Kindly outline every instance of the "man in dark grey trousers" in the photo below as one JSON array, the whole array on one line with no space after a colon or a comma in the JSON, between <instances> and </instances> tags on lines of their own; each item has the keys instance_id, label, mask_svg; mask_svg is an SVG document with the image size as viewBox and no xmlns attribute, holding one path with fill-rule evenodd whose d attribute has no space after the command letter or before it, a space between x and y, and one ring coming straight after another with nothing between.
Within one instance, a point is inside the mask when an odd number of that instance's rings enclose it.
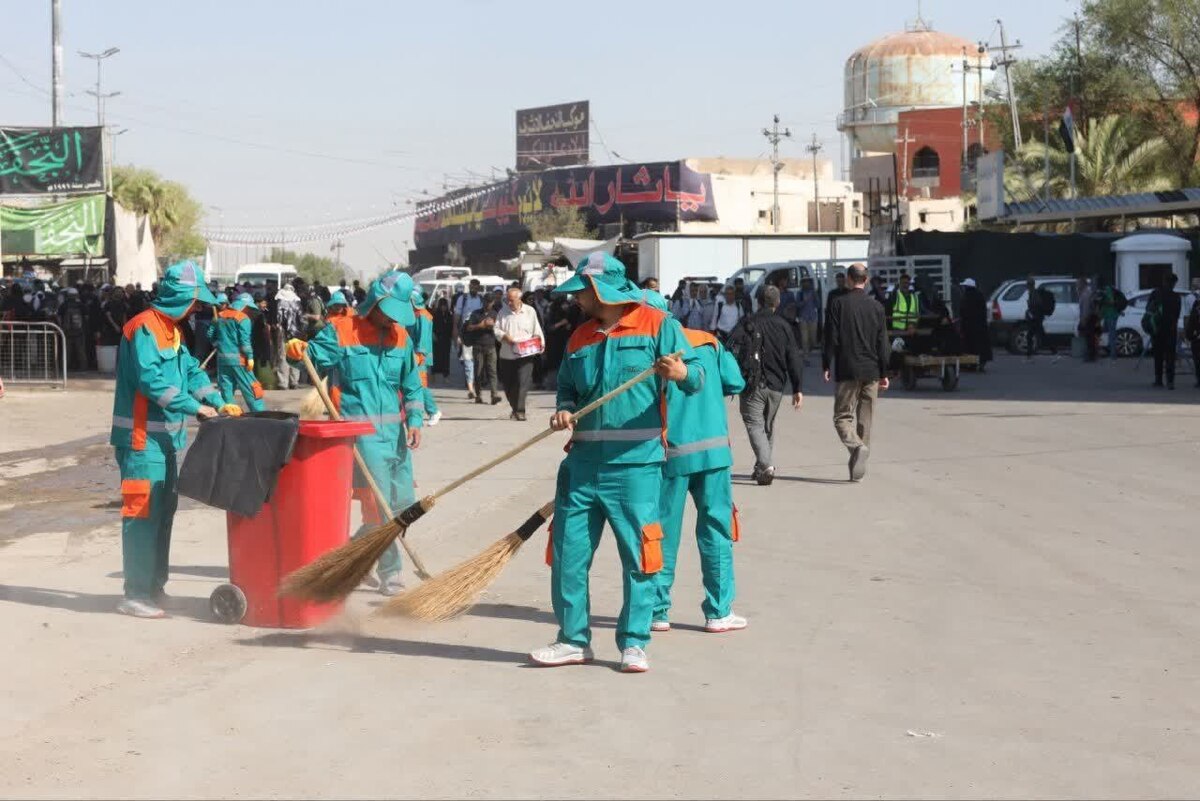
<instances>
[{"instance_id":1,"label":"man in dark grey trousers","mask_svg":"<svg viewBox=\"0 0 1200 801\"><path fill-rule=\"evenodd\" d=\"M779 289L768 285L762 292L759 312L742 319L730 334L728 346L742 370L747 385L740 397L740 411L756 458L753 477L759 485L771 485L775 472L772 455L774 423L781 404L785 388L791 387L793 408L799 410L803 404L802 385L802 359L791 324L777 313L781 298Z\"/></svg>"},{"instance_id":2,"label":"man in dark grey trousers","mask_svg":"<svg viewBox=\"0 0 1200 801\"><path fill-rule=\"evenodd\" d=\"M868 270L863 264L854 264L847 271L848 292L834 299L829 305L826 343L823 353L824 381L831 381L831 367L837 380L834 409L834 424L843 443L850 452L849 469L851 481L859 481L865 476L868 457L874 406L879 390L886 390L890 384L886 371L890 353L884 310L881 304L865 291L868 280Z\"/></svg>"}]
</instances>

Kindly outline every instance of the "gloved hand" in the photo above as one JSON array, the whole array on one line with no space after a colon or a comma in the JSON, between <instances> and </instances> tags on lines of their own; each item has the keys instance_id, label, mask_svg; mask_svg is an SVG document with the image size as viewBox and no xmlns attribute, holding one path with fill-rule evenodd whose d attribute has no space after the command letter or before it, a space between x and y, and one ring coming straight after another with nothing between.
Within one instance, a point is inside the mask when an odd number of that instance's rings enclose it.
<instances>
[{"instance_id":1,"label":"gloved hand","mask_svg":"<svg viewBox=\"0 0 1200 801\"><path fill-rule=\"evenodd\" d=\"M302 361L308 346L308 342L294 338L288 341L286 347L286 355L288 360L293 361Z\"/></svg>"},{"instance_id":2,"label":"gloved hand","mask_svg":"<svg viewBox=\"0 0 1200 801\"><path fill-rule=\"evenodd\" d=\"M219 410L220 414L224 416L234 417L238 417L242 416L243 412L241 408L238 404L226 404L221 406Z\"/></svg>"}]
</instances>

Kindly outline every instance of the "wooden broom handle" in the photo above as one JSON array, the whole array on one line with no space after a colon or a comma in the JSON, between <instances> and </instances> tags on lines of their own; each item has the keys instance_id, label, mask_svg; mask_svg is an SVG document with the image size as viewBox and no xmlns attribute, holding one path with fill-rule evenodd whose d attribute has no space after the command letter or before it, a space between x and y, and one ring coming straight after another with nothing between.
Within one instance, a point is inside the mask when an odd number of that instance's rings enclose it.
<instances>
[{"instance_id":1,"label":"wooden broom handle","mask_svg":"<svg viewBox=\"0 0 1200 801\"><path fill-rule=\"evenodd\" d=\"M512 458L556 432L554 428L547 428L527 441L513 448L447 485L423 500L434 501L506 461ZM573 419L577 421L635 386L654 374L656 368L652 365L574 413ZM683 351L676 351L671 357L682 357Z\"/></svg>"},{"instance_id":2,"label":"wooden broom handle","mask_svg":"<svg viewBox=\"0 0 1200 801\"><path fill-rule=\"evenodd\" d=\"M200 369L204 370L209 362L213 357L216 352L216 348L213 348L200 365Z\"/></svg>"},{"instance_id":3,"label":"wooden broom handle","mask_svg":"<svg viewBox=\"0 0 1200 801\"><path fill-rule=\"evenodd\" d=\"M305 368L331 419L339 422L343 419L335 406L305 349L302 355ZM395 516L391 507L367 466L356 444L353 449L356 463L364 476L385 518L390 520ZM419 577L426 578L430 576L422 561L406 540L403 530L400 535L401 544L412 561Z\"/></svg>"}]
</instances>

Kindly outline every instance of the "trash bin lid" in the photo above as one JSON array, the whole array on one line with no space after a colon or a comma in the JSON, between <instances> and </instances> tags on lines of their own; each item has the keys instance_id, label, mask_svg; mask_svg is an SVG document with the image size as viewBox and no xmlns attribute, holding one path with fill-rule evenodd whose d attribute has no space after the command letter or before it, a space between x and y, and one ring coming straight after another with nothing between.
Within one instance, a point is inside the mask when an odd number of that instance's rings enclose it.
<instances>
[{"instance_id":1,"label":"trash bin lid","mask_svg":"<svg viewBox=\"0 0 1200 801\"><path fill-rule=\"evenodd\" d=\"M357 437L373 433L376 429L369 421L327 421L300 421L299 436L322 439Z\"/></svg>"}]
</instances>

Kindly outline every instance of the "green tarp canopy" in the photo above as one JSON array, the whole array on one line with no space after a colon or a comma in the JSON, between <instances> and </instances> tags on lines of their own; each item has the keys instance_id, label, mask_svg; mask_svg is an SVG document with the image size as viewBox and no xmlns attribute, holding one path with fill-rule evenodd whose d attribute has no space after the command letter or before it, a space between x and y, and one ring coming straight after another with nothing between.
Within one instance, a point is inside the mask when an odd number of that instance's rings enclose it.
<instances>
[{"instance_id":1,"label":"green tarp canopy","mask_svg":"<svg viewBox=\"0 0 1200 801\"><path fill-rule=\"evenodd\" d=\"M31 207L0 206L0 254L32 256L100 256L104 255L105 195L95 194L53 204Z\"/></svg>"}]
</instances>

